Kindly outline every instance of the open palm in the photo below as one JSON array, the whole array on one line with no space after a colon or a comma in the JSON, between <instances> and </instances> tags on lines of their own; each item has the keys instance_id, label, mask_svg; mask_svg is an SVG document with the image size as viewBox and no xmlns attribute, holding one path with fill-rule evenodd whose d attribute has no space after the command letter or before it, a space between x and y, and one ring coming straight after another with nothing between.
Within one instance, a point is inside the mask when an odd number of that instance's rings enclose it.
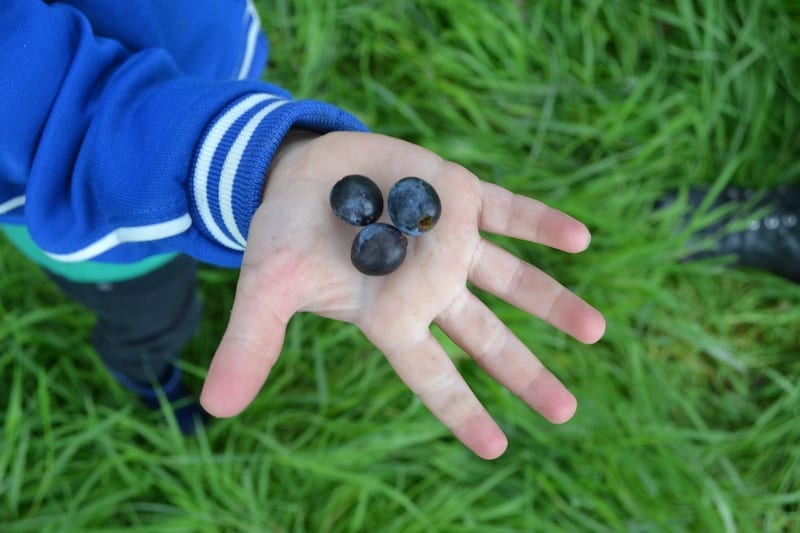
<instances>
[{"instance_id":1,"label":"open palm","mask_svg":"<svg viewBox=\"0 0 800 533\"><path fill-rule=\"evenodd\" d=\"M251 225L231 318L208 373L201 400L206 409L217 416L234 416L247 406L264 383L281 350L287 322L295 312L306 311L357 325L387 358L397 373L428 407L465 445L484 458L501 456L507 445L506 438L468 387L429 329L434 322L481 365L486 371L549 420L558 423L568 420L576 409L575 399L564 387L478 298L467 289L467 280L542 319L583 342L596 342L606 328L602 315L550 277L483 239L478 230L516 237L570 252L583 251L590 241L585 225L532 199L518 196L494 185L482 182L467 170L413 144L380 135L359 133L334 133L315 138L305 138L288 147L272 165L263 201ZM418 238L409 238L408 255L398 270L384 277L363 276L350 264L350 246L358 229L338 221L327 204L331 186L345 174L367 174L386 192L399 178L421 176L436 188L442 203L442 216L434 230Z\"/></svg>"}]
</instances>

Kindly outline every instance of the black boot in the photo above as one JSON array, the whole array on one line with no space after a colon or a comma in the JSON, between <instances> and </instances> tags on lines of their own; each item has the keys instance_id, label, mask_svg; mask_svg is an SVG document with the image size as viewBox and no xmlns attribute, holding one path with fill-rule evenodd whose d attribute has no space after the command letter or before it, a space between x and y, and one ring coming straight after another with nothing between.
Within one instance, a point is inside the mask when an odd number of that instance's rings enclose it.
<instances>
[{"instance_id":1,"label":"black boot","mask_svg":"<svg viewBox=\"0 0 800 533\"><path fill-rule=\"evenodd\" d=\"M714 201L710 210L723 206L731 207L731 211L718 222L698 232L698 236L716 235L732 224L746 229L722 234L713 247L691 255L687 260L709 257L726 256L735 256L735 266L753 268L768 271L795 282L800 282L800 186L779 188L762 194L748 189L733 187L725 188ZM707 189L694 189L689 192L688 203L691 208L697 209L709 193ZM677 195L672 194L665 197L658 203L658 207L664 207L676 201Z\"/></svg>"}]
</instances>

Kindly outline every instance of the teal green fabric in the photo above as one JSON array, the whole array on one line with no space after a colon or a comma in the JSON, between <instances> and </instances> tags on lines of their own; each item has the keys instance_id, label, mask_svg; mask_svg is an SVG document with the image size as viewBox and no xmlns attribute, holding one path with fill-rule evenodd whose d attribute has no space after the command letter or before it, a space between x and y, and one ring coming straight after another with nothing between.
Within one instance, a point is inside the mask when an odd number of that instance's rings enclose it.
<instances>
[{"instance_id":1,"label":"teal green fabric","mask_svg":"<svg viewBox=\"0 0 800 533\"><path fill-rule=\"evenodd\" d=\"M68 263L57 261L49 257L34 243L25 226L19 225L0 225L0 229L14 246L19 249L21 253L37 264L59 276L78 283L95 283L124 281L138 277L154 270L175 258L178 254L165 254L154 256L139 262L128 264L116 264L88 261L73 263Z\"/></svg>"}]
</instances>

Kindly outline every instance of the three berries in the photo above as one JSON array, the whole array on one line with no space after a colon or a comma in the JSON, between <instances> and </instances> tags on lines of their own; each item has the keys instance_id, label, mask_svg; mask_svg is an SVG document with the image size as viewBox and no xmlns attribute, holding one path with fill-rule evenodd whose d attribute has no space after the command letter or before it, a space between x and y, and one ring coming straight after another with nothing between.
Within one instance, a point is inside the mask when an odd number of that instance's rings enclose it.
<instances>
[{"instance_id":1,"label":"three berries","mask_svg":"<svg viewBox=\"0 0 800 533\"><path fill-rule=\"evenodd\" d=\"M406 236L419 236L431 230L441 216L441 202L434 188L428 182L416 177L405 177L392 186L387 197L387 210L393 225L377 222L383 212L384 202L380 188L368 177L361 175L349 175L336 182L330 193L330 204L335 216L349 224L363 227L354 239L351 249L351 262L362 273L375 276L389 274L398 268L405 259L408 241Z\"/></svg>"}]
</instances>

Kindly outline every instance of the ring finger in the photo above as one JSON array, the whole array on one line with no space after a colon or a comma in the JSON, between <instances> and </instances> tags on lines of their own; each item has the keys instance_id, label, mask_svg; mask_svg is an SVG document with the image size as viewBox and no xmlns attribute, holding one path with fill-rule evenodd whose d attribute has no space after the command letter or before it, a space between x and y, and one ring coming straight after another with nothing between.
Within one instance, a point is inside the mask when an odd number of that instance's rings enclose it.
<instances>
[{"instance_id":1,"label":"ring finger","mask_svg":"<svg viewBox=\"0 0 800 533\"><path fill-rule=\"evenodd\" d=\"M571 418L576 408L576 399L561 383L502 322L498 317L470 292L465 290L456 302L435 320L441 329L488 373L512 392L521 398L531 407L553 423L563 423Z\"/></svg>"}]
</instances>

